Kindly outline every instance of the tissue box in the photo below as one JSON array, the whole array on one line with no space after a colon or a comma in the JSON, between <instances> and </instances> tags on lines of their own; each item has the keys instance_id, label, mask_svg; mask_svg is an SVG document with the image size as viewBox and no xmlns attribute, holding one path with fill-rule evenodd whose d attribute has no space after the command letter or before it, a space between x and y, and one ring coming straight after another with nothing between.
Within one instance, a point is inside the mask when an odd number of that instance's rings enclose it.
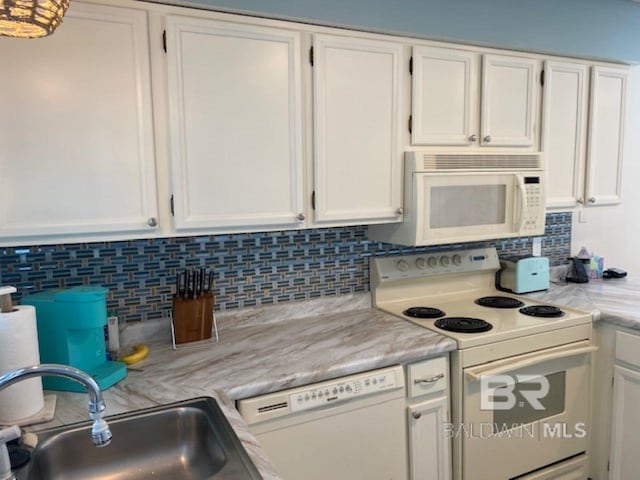
<instances>
[{"instance_id":1,"label":"tissue box","mask_svg":"<svg viewBox=\"0 0 640 480\"><path fill-rule=\"evenodd\" d=\"M602 278L603 274L604 266L604 258L602 257L594 255L590 257L589 272L589 276L593 279L598 278Z\"/></svg>"}]
</instances>

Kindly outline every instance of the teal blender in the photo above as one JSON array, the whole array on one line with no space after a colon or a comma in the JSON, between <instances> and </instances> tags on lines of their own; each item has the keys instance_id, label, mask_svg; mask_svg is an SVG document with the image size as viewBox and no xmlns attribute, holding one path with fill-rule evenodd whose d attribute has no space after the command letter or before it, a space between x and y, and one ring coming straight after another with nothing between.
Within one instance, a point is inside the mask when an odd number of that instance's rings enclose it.
<instances>
[{"instance_id":1,"label":"teal blender","mask_svg":"<svg viewBox=\"0 0 640 480\"><path fill-rule=\"evenodd\" d=\"M41 363L56 363L68 365L84 371L92 376L103 391L126 377L126 365L120 362L107 361L104 332L107 319L106 297L108 290L102 287L80 286L71 288L41 292L24 297L21 303L27 305L33 305L36 309L38 337ZM83 392L84 388L80 384L64 378L52 377L43 377L43 385L45 389Z\"/></svg>"}]
</instances>

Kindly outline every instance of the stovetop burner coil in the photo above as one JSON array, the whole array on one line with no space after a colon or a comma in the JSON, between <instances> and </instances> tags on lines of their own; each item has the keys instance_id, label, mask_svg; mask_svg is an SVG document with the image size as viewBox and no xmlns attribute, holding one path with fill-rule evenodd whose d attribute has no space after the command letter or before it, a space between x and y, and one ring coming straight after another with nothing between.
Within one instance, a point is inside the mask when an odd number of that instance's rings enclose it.
<instances>
[{"instance_id":1,"label":"stovetop burner coil","mask_svg":"<svg viewBox=\"0 0 640 480\"><path fill-rule=\"evenodd\" d=\"M482 306L502 309L517 308L524 306L524 303L517 299L509 297L503 296L485 296L487 297L482 297L475 300L475 303Z\"/></svg>"},{"instance_id":2,"label":"stovetop burner coil","mask_svg":"<svg viewBox=\"0 0 640 480\"><path fill-rule=\"evenodd\" d=\"M525 315L537 317L552 318L562 317L565 313L557 307L553 306L545 305L535 305L531 306L528 306L520 309L519 312Z\"/></svg>"},{"instance_id":3,"label":"stovetop burner coil","mask_svg":"<svg viewBox=\"0 0 640 480\"><path fill-rule=\"evenodd\" d=\"M403 313L409 317L430 319L437 318L445 316L445 312L437 308L431 307L418 306L416 307L411 307L404 311Z\"/></svg>"},{"instance_id":4,"label":"stovetop burner coil","mask_svg":"<svg viewBox=\"0 0 640 480\"><path fill-rule=\"evenodd\" d=\"M491 330L493 326L484 320L470 317L446 317L435 321L435 326L444 330L463 333L479 333Z\"/></svg>"}]
</instances>

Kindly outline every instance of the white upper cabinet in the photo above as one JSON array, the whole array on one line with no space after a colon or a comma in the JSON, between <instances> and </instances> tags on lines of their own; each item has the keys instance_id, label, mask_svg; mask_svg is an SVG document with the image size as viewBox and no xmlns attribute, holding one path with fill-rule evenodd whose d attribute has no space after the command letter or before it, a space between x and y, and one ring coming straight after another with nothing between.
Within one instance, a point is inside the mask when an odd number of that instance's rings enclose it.
<instances>
[{"instance_id":1,"label":"white upper cabinet","mask_svg":"<svg viewBox=\"0 0 640 480\"><path fill-rule=\"evenodd\" d=\"M412 63L412 144L432 146L495 147L513 147L537 150L536 123L539 111L538 95L540 62L529 58L482 54L464 50L430 47L414 47ZM481 79L479 72L482 63Z\"/></svg>"},{"instance_id":2,"label":"white upper cabinet","mask_svg":"<svg viewBox=\"0 0 640 480\"><path fill-rule=\"evenodd\" d=\"M502 147L530 147L535 145L535 122L538 110L537 89L537 84L538 61L526 58L491 55L483 55L481 127L480 141L482 145Z\"/></svg>"},{"instance_id":3,"label":"white upper cabinet","mask_svg":"<svg viewBox=\"0 0 640 480\"><path fill-rule=\"evenodd\" d=\"M545 76L543 111L542 151L544 151L547 169L547 207L572 207L579 203L583 203L586 151L589 88L588 65L547 61L544 68Z\"/></svg>"},{"instance_id":4,"label":"white upper cabinet","mask_svg":"<svg viewBox=\"0 0 640 480\"><path fill-rule=\"evenodd\" d=\"M596 66L592 68L589 134L587 161L587 172L585 196L588 204L599 205L616 204L620 203L620 192L623 154L624 124L627 82L627 69Z\"/></svg>"},{"instance_id":5,"label":"white upper cabinet","mask_svg":"<svg viewBox=\"0 0 640 480\"><path fill-rule=\"evenodd\" d=\"M176 229L204 228L211 230L255 229L304 226L302 187L303 177L301 111L300 34L288 30L169 15L166 20L170 152Z\"/></svg>"},{"instance_id":6,"label":"white upper cabinet","mask_svg":"<svg viewBox=\"0 0 640 480\"><path fill-rule=\"evenodd\" d=\"M475 53L452 49L429 47L415 47L413 51L412 68L413 72L412 121L412 143L428 145L471 145L478 140L478 122L479 118L478 87L479 55Z\"/></svg>"},{"instance_id":7,"label":"white upper cabinet","mask_svg":"<svg viewBox=\"0 0 640 480\"><path fill-rule=\"evenodd\" d=\"M0 237L25 239L116 232L153 232L157 224L157 207L148 38L147 13L141 10L73 2L63 22L53 36L34 40L2 38L0 42L2 106L0 110Z\"/></svg>"},{"instance_id":8,"label":"white upper cabinet","mask_svg":"<svg viewBox=\"0 0 640 480\"><path fill-rule=\"evenodd\" d=\"M317 34L313 38L314 64L313 68L314 148L315 222L323 224L366 224L402 220L401 186L402 158L400 122L401 118L403 46L392 42Z\"/></svg>"}]
</instances>

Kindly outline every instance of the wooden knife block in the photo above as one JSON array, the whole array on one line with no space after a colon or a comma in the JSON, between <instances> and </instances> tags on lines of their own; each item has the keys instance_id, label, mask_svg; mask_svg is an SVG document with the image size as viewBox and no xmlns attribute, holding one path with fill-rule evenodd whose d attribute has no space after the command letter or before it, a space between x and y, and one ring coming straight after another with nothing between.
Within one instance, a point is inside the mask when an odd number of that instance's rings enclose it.
<instances>
[{"instance_id":1,"label":"wooden knife block","mask_svg":"<svg viewBox=\"0 0 640 480\"><path fill-rule=\"evenodd\" d=\"M175 341L176 344L180 344L194 342L209 339L212 337L214 305L214 296L211 292L194 299L173 296L173 322Z\"/></svg>"}]
</instances>

